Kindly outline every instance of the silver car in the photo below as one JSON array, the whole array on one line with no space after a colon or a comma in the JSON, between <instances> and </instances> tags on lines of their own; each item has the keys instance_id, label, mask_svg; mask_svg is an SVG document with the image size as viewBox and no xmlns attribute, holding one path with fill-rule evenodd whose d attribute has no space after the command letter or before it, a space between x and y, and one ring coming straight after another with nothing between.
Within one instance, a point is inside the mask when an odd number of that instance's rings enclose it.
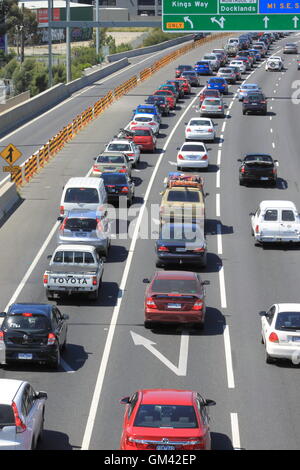
<instances>
[{"instance_id":1,"label":"silver car","mask_svg":"<svg viewBox=\"0 0 300 470\"><path fill-rule=\"evenodd\" d=\"M283 49L283 53L286 54L297 54L298 52L298 48L296 43L287 43L284 47Z\"/></svg>"},{"instance_id":2,"label":"silver car","mask_svg":"<svg viewBox=\"0 0 300 470\"><path fill-rule=\"evenodd\" d=\"M217 77L225 78L228 84L229 83L235 83L236 81L236 74L231 68L227 67L221 67L217 73Z\"/></svg>"},{"instance_id":3,"label":"silver car","mask_svg":"<svg viewBox=\"0 0 300 470\"><path fill-rule=\"evenodd\" d=\"M59 216L58 220L62 221L58 231L57 240L58 244L77 244L90 245L95 247L97 251L107 257L111 242L110 235L110 224L107 215L100 212L85 210L71 210L65 218Z\"/></svg>"},{"instance_id":4,"label":"silver car","mask_svg":"<svg viewBox=\"0 0 300 470\"><path fill-rule=\"evenodd\" d=\"M203 116L217 116L224 117L225 115L225 107L222 99L220 98L205 98L203 102L202 103L200 110L200 115Z\"/></svg>"},{"instance_id":5,"label":"silver car","mask_svg":"<svg viewBox=\"0 0 300 470\"><path fill-rule=\"evenodd\" d=\"M202 60L207 61L209 61L211 65L213 70L216 71L218 70L220 66L220 62L216 54L212 53L211 53L203 56Z\"/></svg>"}]
</instances>

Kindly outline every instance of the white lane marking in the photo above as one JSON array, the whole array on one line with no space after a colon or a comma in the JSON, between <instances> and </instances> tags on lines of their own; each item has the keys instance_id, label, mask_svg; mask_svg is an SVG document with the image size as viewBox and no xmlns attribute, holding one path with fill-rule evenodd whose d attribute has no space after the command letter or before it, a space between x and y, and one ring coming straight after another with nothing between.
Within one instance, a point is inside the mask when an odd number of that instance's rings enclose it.
<instances>
[{"instance_id":1,"label":"white lane marking","mask_svg":"<svg viewBox=\"0 0 300 470\"><path fill-rule=\"evenodd\" d=\"M270 132L273 133L273 129L271 128L270 127Z\"/></svg>"},{"instance_id":2,"label":"white lane marking","mask_svg":"<svg viewBox=\"0 0 300 470\"><path fill-rule=\"evenodd\" d=\"M219 168L216 173L216 188L220 188L220 168Z\"/></svg>"},{"instance_id":3,"label":"white lane marking","mask_svg":"<svg viewBox=\"0 0 300 470\"><path fill-rule=\"evenodd\" d=\"M108 363L116 326L126 285L139 232L146 206L153 184L153 183L166 150L174 134L185 115L198 98L199 93L192 101L178 120L166 141L162 151L158 158L150 179L145 195L143 204L141 207L136 223L123 274L119 287L119 293L116 306L114 307L106 341L99 369L97 376L89 413L82 442L81 449L86 451L89 447L91 438L98 409L105 375Z\"/></svg>"},{"instance_id":4,"label":"white lane marking","mask_svg":"<svg viewBox=\"0 0 300 470\"><path fill-rule=\"evenodd\" d=\"M272 147L275 148L275 144L276 143L272 142Z\"/></svg>"},{"instance_id":5,"label":"white lane marking","mask_svg":"<svg viewBox=\"0 0 300 470\"><path fill-rule=\"evenodd\" d=\"M240 438L239 427L238 418L238 414L236 413L230 413L231 424L232 440L232 444L234 449L241 449Z\"/></svg>"},{"instance_id":6,"label":"white lane marking","mask_svg":"<svg viewBox=\"0 0 300 470\"><path fill-rule=\"evenodd\" d=\"M223 266L220 266L219 273L220 294L221 303L221 307L223 308L227 308L226 290L225 287L224 268Z\"/></svg>"},{"instance_id":7,"label":"white lane marking","mask_svg":"<svg viewBox=\"0 0 300 470\"><path fill-rule=\"evenodd\" d=\"M223 331L224 340L225 354L226 364L227 378L228 388L231 389L235 388L234 374L233 369L232 360L231 347L229 331L229 327L226 323L226 325L224 325L224 333Z\"/></svg>"},{"instance_id":8,"label":"white lane marking","mask_svg":"<svg viewBox=\"0 0 300 470\"><path fill-rule=\"evenodd\" d=\"M222 151L223 150L219 149L217 155L217 165L220 165L221 163L221 159Z\"/></svg>"},{"instance_id":9,"label":"white lane marking","mask_svg":"<svg viewBox=\"0 0 300 470\"><path fill-rule=\"evenodd\" d=\"M221 133L223 134L225 130L226 125L226 121L224 121L222 126Z\"/></svg>"},{"instance_id":10,"label":"white lane marking","mask_svg":"<svg viewBox=\"0 0 300 470\"><path fill-rule=\"evenodd\" d=\"M222 243L221 224L218 223L217 226L217 251L219 255L222 255L223 253Z\"/></svg>"},{"instance_id":11,"label":"white lane marking","mask_svg":"<svg viewBox=\"0 0 300 470\"><path fill-rule=\"evenodd\" d=\"M220 195L218 192L216 195L216 216L219 217L220 215Z\"/></svg>"}]
</instances>

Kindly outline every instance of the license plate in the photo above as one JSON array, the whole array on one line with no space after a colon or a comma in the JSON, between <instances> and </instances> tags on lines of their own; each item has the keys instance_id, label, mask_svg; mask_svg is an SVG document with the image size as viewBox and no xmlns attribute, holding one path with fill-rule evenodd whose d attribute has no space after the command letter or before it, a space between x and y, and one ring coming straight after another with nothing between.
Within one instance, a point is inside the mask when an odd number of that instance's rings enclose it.
<instances>
[{"instance_id":1,"label":"license plate","mask_svg":"<svg viewBox=\"0 0 300 470\"><path fill-rule=\"evenodd\" d=\"M180 309L181 308L181 304L178 304L168 303L168 308L176 309Z\"/></svg>"},{"instance_id":2,"label":"license plate","mask_svg":"<svg viewBox=\"0 0 300 470\"><path fill-rule=\"evenodd\" d=\"M293 342L300 342L300 336L293 336L292 339Z\"/></svg>"},{"instance_id":3,"label":"license plate","mask_svg":"<svg viewBox=\"0 0 300 470\"><path fill-rule=\"evenodd\" d=\"M175 446L169 445L157 445L156 448L156 450L175 450Z\"/></svg>"},{"instance_id":4,"label":"license plate","mask_svg":"<svg viewBox=\"0 0 300 470\"><path fill-rule=\"evenodd\" d=\"M176 248L176 252L185 252L186 250L186 248Z\"/></svg>"},{"instance_id":5,"label":"license plate","mask_svg":"<svg viewBox=\"0 0 300 470\"><path fill-rule=\"evenodd\" d=\"M197 160L199 157L195 155L187 155L187 159L192 160Z\"/></svg>"},{"instance_id":6,"label":"license plate","mask_svg":"<svg viewBox=\"0 0 300 470\"><path fill-rule=\"evenodd\" d=\"M19 353L18 355L18 359L25 360L31 360L32 358L32 354L30 353Z\"/></svg>"},{"instance_id":7,"label":"license plate","mask_svg":"<svg viewBox=\"0 0 300 470\"><path fill-rule=\"evenodd\" d=\"M116 192L116 189L114 188L109 188L109 192L112 193Z\"/></svg>"},{"instance_id":8,"label":"license plate","mask_svg":"<svg viewBox=\"0 0 300 470\"><path fill-rule=\"evenodd\" d=\"M270 178L266 177L260 177L261 180L268 180Z\"/></svg>"},{"instance_id":9,"label":"license plate","mask_svg":"<svg viewBox=\"0 0 300 470\"><path fill-rule=\"evenodd\" d=\"M82 232L76 232L76 237L85 237L88 235L86 233Z\"/></svg>"}]
</instances>

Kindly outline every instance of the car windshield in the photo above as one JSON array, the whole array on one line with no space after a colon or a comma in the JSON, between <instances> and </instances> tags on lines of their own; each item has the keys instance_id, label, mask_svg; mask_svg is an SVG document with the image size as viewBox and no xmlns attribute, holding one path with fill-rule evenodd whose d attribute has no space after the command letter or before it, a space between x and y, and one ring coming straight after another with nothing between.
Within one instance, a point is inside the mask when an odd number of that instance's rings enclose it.
<instances>
[{"instance_id":1,"label":"car windshield","mask_svg":"<svg viewBox=\"0 0 300 470\"><path fill-rule=\"evenodd\" d=\"M278 314L275 325L275 329L278 330L300 330L300 312L282 312Z\"/></svg>"},{"instance_id":2,"label":"car windshield","mask_svg":"<svg viewBox=\"0 0 300 470\"><path fill-rule=\"evenodd\" d=\"M194 242L198 240L204 241L204 236L203 232L200 227L194 224L171 224L167 223L162 226L160 233L160 238L164 240L180 240Z\"/></svg>"},{"instance_id":3,"label":"car windshield","mask_svg":"<svg viewBox=\"0 0 300 470\"><path fill-rule=\"evenodd\" d=\"M140 129L133 129L135 137L136 136L151 136L151 131L150 131L147 129L144 130Z\"/></svg>"},{"instance_id":4,"label":"car windshield","mask_svg":"<svg viewBox=\"0 0 300 470\"><path fill-rule=\"evenodd\" d=\"M134 120L138 122L151 122L152 120L152 118L150 117L135 117Z\"/></svg>"},{"instance_id":5,"label":"car windshield","mask_svg":"<svg viewBox=\"0 0 300 470\"><path fill-rule=\"evenodd\" d=\"M196 72L192 71L185 71L181 74L184 76L196 76Z\"/></svg>"},{"instance_id":6,"label":"car windshield","mask_svg":"<svg viewBox=\"0 0 300 470\"><path fill-rule=\"evenodd\" d=\"M29 313L25 313L18 315L6 315L2 325L2 329L5 333L9 330L31 331L34 330L46 330L50 329L49 321L47 317L40 315L36 315Z\"/></svg>"},{"instance_id":7,"label":"car windshield","mask_svg":"<svg viewBox=\"0 0 300 470\"><path fill-rule=\"evenodd\" d=\"M205 58L207 60L215 60L216 58L216 56L212 55L205 55L204 59Z\"/></svg>"},{"instance_id":8,"label":"car windshield","mask_svg":"<svg viewBox=\"0 0 300 470\"><path fill-rule=\"evenodd\" d=\"M190 121L189 125L192 126L212 126L211 122L208 120L194 119Z\"/></svg>"},{"instance_id":9,"label":"car windshield","mask_svg":"<svg viewBox=\"0 0 300 470\"><path fill-rule=\"evenodd\" d=\"M204 145L198 144L200 145L196 144L186 143L188 144L184 144L181 148L181 151L184 152L205 152L205 148Z\"/></svg>"},{"instance_id":10,"label":"car windshield","mask_svg":"<svg viewBox=\"0 0 300 470\"><path fill-rule=\"evenodd\" d=\"M65 223L65 229L73 231L78 231L89 232L95 230L97 226L97 221L96 219L86 218L67 218L66 222Z\"/></svg>"},{"instance_id":11,"label":"car windshield","mask_svg":"<svg viewBox=\"0 0 300 470\"><path fill-rule=\"evenodd\" d=\"M258 89L258 87L259 86L255 85L245 84L247 85L243 85L241 88L241 89L246 90L254 89Z\"/></svg>"},{"instance_id":12,"label":"car windshield","mask_svg":"<svg viewBox=\"0 0 300 470\"><path fill-rule=\"evenodd\" d=\"M139 113L147 113L154 114L156 112L155 108L139 107L138 110Z\"/></svg>"},{"instance_id":13,"label":"car windshield","mask_svg":"<svg viewBox=\"0 0 300 470\"><path fill-rule=\"evenodd\" d=\"M195 410L194 410L193 406L181 405L161 405L141 404L134 421L134 427L164 428L197 428L198 426Z\"/></svg>"},{"instance_id":14,"label":"car windshield","mask_svg":"<svg viewBox=\"0 0 300 470\"><path fill-rule=\"evenodd\" d=\"M220 106L221 106L221 104L220 100L216 99L217 100L210 99L206 100L206 98L203 103L205 105Z\"/></svg>"},{"instance_id":15,"label":"car windshield","mask_svg":"<svg viewBox=\"0 0 300 470\"><path fill-rule=\"evenodd\" d=\"M158 279L153 282L152 287L152 291L155 292L168 293L172 293L195 294L197 291L197 284L196 280L186 279Z\"/></svg>"},{"instance_id":16,"label":"car windshield","mask_svg":"<svg viewBox=\"0 0 300 470\"><path fill-rule=\"evenodd\" d=\"M125 159L123 156L111 156L107 155L103 156L100 155L97 159L97 163L124 163Z\"/></svg>"},{"instance_id":17,"label":"car windshield","mask_svg":"<svg viewBox=\"0 0 300 470\"><path fill-rule=\"evenodd\" d=\"M228 68L221 68L219 71L219 72L224 73L232 73L232 69Z\"/></svg>"},{"instance_id":18,"label":"car windshield","mask_svg":"<svg viewBox=\"0 0 300 470\"><path fill-rule=\"evenodd\" d=\"M119 152L126 151L131 151L131 148L129 144L123 143L111 143L113 144L109 144L107 148L108 151L121 151Z\"/></svg>"},{"instance_id":19,"label":"car windshield","mask_svg":"<svg viewBox=\"0 0 300 470\"><path fill-rule=\"evenodd\" d=\"M197 62L196 65L201 66L209 66L209 63L205 61L199 61L201 62Z\"/></svg>"},{"instance_id":20,"label":"car windshield","mask_svg":"<svg viewBox=\"0 0 300 470\"><path fill-rule=\"evenodd\" d=\"M174 201L181 202L190 202L195 203L200 202L199 192L197 191L187 191L189 190L181 191L175 191L171 190L168 194L167 200L171 202L176 202Z\"/></svg>"},{"instance_id":21,"label":"car windshield","mask_svg":"<svg viewBox=\"0 0 300 470\"><path fill-rule=\"evenodd\" d=\"M179 70L191 70L192 68L192 66L188 65L180 65L176 68Z\"/></svg>"},{"instance_id":22,"label":"car windshield","mask_svg":"<svg viewBox=\"0 0 300 470\"><path fill-rule=\"evenodd\" d=\"M68 188L65 195L65 199L64 202L67 203L90 203L94 204L99 203L99 198L97 189L93 188Z\"/></svg>"},{"instance_id":23,"label":"car windshield","mask_svg":"<svg viewBox=\"0 0 300 470\"><path fill-rule=\"evenodd\" d=\"M103 180L105 185L114 185L118 184L127 185L127 180L125 175L119 174L107 174L103 173L101 177Z\"/></svg>"},{"instance_id":24,"label":"car windshield","mask_svg":"<svg viewBox=\"0 0 300 470\"><path fill-rule=\"evenodd\" d=\"M224 83L224 79L220 78L213 78L215 79L211 79L210 78L209 83L216 83L216 84L220 83Z\"/></svg>"}]
</instances>

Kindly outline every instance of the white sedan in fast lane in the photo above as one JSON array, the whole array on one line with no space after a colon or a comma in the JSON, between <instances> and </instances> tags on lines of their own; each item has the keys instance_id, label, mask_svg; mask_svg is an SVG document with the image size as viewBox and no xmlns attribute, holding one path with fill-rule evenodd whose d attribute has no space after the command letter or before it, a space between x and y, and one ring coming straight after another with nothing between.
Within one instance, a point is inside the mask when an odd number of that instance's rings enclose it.
<instances>
[{"instance_id":1,"label":"white sedan in fast lane","mask_svg":"<svg viewBox=\"0 0 300 470\"><path fill-rule=\"evenodd\" d=\"M216 134L214 124L212 120L208 118L200 118L196 117L191 119L186 125L185 132L185 139L194 141L196 140L205 141L209 141L214 142Z\"/></svg>"},{"instance_id":2,"label":"white sedan in fast lane","mask_svg":"<svg viewBox=\"0 0 300 470\"><path fill-rule=\"evenodd\" d=\"M265 346L265 359L268 364L275 362L278 359L286 359L290 360L295 364L300 364L300 303L281 303L272 305L270 309L267 312L263 311L258 314L261 316L261 328L262 342Z\"/></svg>"},{"instance_id":3,"label":"white sedan in fast lane","mask_svg":"<svg viewBox=\"0 0 300 470\"><path fill-rule=\"evenodd\" d=\"M160 122L157 116L158 115L150 114L146 114L138 113L133 117L132 121L128 124L127 129L131 131L134 127L138 126L142 126L151 127L154 134L157 135L159 134Z\"/></svg>"},{"instance_id":4,"label":"white sedan in fast lane","mask_svg":"<svg viewBox=\"0 0 300 470\"><path fill-rule=\"evenodd\" d=\"M178 171L179 171L185 168L193 168L204 169L208 167L209 163L207 148L203 142L195 141L186 142L178 149L177 160L177 167Z\"/></svg>"}]
</instances>

